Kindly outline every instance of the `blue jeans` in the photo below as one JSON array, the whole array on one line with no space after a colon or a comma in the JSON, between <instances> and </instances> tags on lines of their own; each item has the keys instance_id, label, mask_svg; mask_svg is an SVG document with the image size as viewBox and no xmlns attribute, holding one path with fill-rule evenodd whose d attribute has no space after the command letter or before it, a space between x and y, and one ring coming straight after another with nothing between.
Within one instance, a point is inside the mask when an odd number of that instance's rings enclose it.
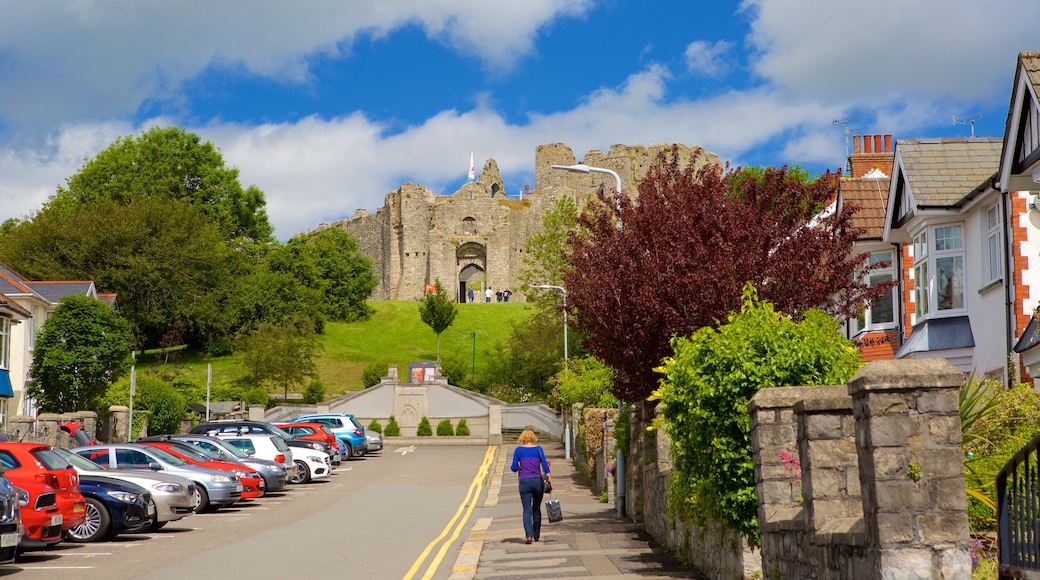
<instances>
[{"instance_id":1,"label":"blue jeans","mask_svg":"<svg viewBox=\"0 0 1040 580\"><path fill-rule=\"evenodd\" d=\"M543 497L543 490L541 478L531 478L519 479L519 489L523 511L523 520L526 537L532 538L536 540L540 540L541 516L541 504Z\"/></svg>"}]
</instances>

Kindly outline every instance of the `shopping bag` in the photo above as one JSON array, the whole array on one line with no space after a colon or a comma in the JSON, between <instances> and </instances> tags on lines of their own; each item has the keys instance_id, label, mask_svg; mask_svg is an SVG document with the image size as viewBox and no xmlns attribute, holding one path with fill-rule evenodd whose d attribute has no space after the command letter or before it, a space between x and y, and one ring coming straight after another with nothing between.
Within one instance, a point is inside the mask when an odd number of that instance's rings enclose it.
<instances>
[{"instance_id":1,"label":"shopping bag","mask_svg":"<svg viewBox=\"0 0 1040 580\"><path fill-rule=\"evenodd\" d=\"M559 500L553 499L550 495L550 499L545 502L548 521L551 522L558 522L563 519L563 515L561 506Z\"/></svg>"},{"instance_id":2,"label":"shopping bag","mask_svg":"<svg viewBox=\"0 0 1040 580\"><path fill-rule=\"evenodd\" d=\"M552 490L552 484L550 480L548 475L543 474L541 477L543 489L543 493L550 493Z\"/></svg>"}]
</instances>

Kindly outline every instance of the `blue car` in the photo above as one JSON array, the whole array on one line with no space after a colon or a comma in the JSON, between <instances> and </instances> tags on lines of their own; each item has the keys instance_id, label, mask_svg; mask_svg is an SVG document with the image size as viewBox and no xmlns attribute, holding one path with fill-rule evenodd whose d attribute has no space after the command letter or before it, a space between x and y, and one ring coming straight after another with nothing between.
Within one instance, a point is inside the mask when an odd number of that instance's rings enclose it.
<instances>
[{"instance_id":1,"label":"blue car","mask_svg":"<svg viewBox=\"0 0 1040 580\"><path fill-rule=\"evenodd\" d=\"M64 538L68 541L78 543L94 542L125 532L144 530L150 527L155 517L155 508L150 493L144 488L135 484L103 476L80 474L79 479L79 491L84 496L86 505L86 517L83 523L64 532Z\"/></svg>"},{"instance_id":2,"label":"blue car","mask_svg":"<svg viewBox=\"0 0 1040 580\"><path fill-rule=\"evenodd\" d=\"M337 438L341 444L340 449L342 460L346 461L353 457L364 456L368 450L368 442L365 429L351 414L328 413L306 415L294 418L291 422L312 422L324 424Z\"/></svg>"}]
</instances>

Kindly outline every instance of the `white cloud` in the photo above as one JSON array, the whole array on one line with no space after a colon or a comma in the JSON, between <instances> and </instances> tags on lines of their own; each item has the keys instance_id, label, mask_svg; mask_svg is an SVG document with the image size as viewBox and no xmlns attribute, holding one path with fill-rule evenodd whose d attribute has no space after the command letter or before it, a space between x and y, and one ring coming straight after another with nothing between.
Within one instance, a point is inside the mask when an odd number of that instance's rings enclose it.
<instances>
[{"instance_id":1,"label":"white cloud","mask_svg":"<svg viewBox=\"0 0 1040 580\"><path fill-rule=\"evenodd\" d=\"M686 48L684 55L686 61L687 69L711 77L718 77L724 74L728 67L722 57L732 49L732 43L724 41L718 41L710 44L705 41L696 41L689 44Z\"/></svg>"}]
</instances>

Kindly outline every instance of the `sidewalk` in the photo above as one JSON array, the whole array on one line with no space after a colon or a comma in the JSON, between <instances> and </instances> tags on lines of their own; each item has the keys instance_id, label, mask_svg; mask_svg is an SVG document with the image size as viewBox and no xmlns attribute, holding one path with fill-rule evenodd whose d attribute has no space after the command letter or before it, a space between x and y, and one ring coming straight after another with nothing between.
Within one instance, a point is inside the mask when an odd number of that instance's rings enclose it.
<instances>
[{"instance_id":1,"label":"sidewalk","mask_svg":"<svg viewBox=\"0 0 1040 580\"><path fill-rule=\"evenodd\" d=\"M506 444L499 448L485 501L452 569L450 580L495 579L506 580L588 578L614 579L659 578L701 578L696 573L683 567L675 558L661 549L638 525L617 517L614 503L601 503L570 460L565 460L563 444L551 442L543 446L550 461L554 484L553 497L561 502L564 518L561 522L549 523L545 515L543 499L541 541L529 545L525 543L516 475L510 469L514 444Z\"/></svg>"}]
</instances>

